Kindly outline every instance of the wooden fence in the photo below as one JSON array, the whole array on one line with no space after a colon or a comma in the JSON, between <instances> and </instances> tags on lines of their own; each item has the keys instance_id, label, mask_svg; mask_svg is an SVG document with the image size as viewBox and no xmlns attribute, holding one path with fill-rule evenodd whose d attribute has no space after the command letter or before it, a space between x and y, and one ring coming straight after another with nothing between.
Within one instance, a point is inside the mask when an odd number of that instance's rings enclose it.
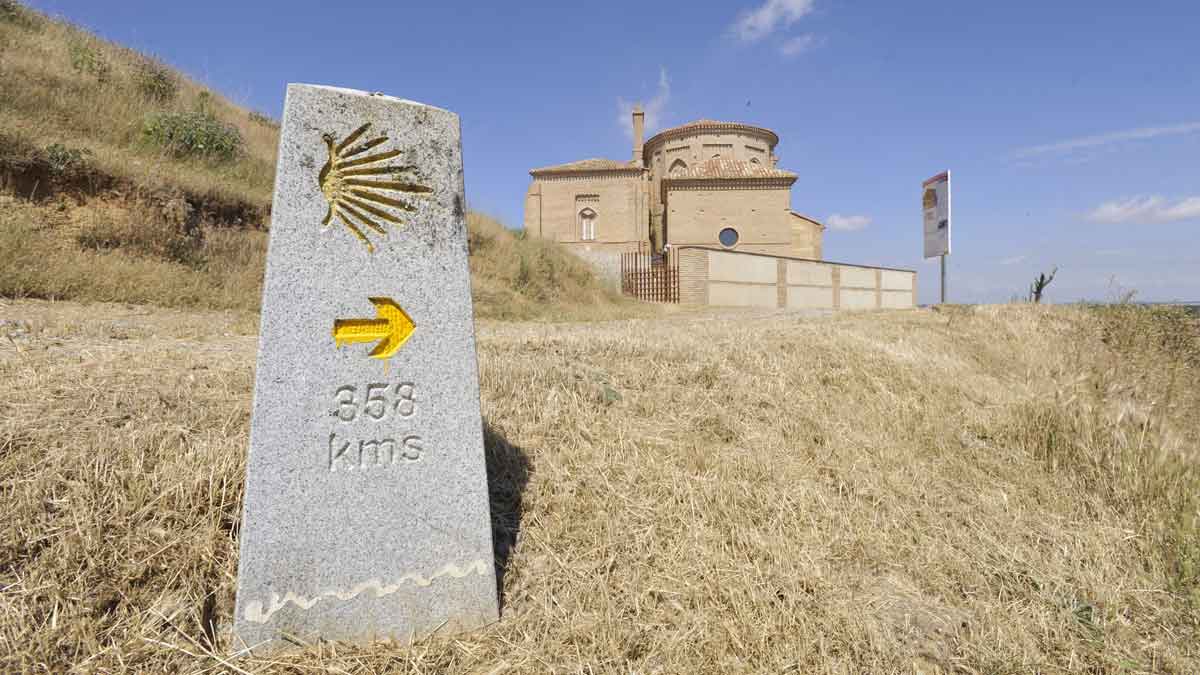
<instances>
[{"instance_id":1,"label":"wooden fence","mask_svg":"<svg viewBox=\"0 0 1200 675\"><path fill-rule=\"evenodd\" d=\"M650 254L642 252L629 252L621 254L621 277L622 293L646 301L672 303L679 303L679 265L677 252L669 249L661 254Z\"/></svg>"}]
</instances>

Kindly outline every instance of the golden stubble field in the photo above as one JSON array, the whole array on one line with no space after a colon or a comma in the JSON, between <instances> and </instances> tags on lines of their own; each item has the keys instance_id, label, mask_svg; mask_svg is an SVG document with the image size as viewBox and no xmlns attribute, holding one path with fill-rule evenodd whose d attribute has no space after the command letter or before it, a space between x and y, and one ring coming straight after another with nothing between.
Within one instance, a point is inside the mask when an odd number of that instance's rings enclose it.
<instances>
[{"instance_id":1,"label":"golden stubble field","mask_svg":"<svg viewBox=\"0 0 1200 675\"><path fill-rule=\"evenodd\" d=\"M1197 672L1200 668L1200 542L1197 538L1200 346L1184 319L1127 306L1101 311L1072 307L998 306L818 317L761 312L682 311L643 319L587 323L478 323L492 512L503 591L501 622L475 633L367 648L315 643L272 658L228 660L238 527L256 343L256 315L30 301L0 302L0 672L498 673L863 672Z\"/></svg>"}]
</instances>

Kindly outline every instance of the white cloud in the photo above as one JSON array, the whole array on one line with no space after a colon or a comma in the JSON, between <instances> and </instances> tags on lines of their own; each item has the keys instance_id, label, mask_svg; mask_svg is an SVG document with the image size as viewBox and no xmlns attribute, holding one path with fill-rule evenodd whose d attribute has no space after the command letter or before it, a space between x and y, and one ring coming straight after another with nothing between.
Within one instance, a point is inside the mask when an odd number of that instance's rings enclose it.
<instances>
[{"instance_id":1,"label":"white cloud","mask_svg":"<svg viewBox=\"0 0 1200 675\"><path fill-rule=\"evenodd\" d=\"M645 132L647 136L654 130L658 129L667 104L670 98L670 86L665 67L660 67L660 74L656 94L642 106L645 114ZM635 104L619 97L617 101L618 113L618 122L625 131L627 137L633 139L632 119L631 114Z\"/></svg>"},{"instance_id":2,"label":"white cloud","mask_svg":"<svg viewBox=\"0 0 1200 675\"><path fill-rule=\"evenodd\" d=\"M1200 196L1187 197L1172 203L1161 195L1131 197L1127 199L1105 202L1087 214L1087 220L1102 223L1163 223L1200 218Z\"/></svg>"},{"instance_id":3,"label":"white cloud","mask_svg":"<svg viewBox=\"0 0 1200 675\"><path fill-rule=\"evenodd\" d=\"M853 231L861 230L872 222L871 217L860 215L843 215L835 213L826 218L826 224L834 230Z\"/></svg>"},{"instance_id":4,"label":"white cloud","mask_svg":"<svg viewBox=\"0 0 1200 675\"><path fill-rule=\"evenodd\" d=\"M1018 264L1026 260L1027 256L1023 255L1019 255L999 260L999 265L1013 265Z\"/></svg>"},{"instance_id":5,"label":"white cloud","mask_svg":"<svg viewBox=\"0 0 1200 675\"><path fill-rule=\"evenodd\" d=\"M812 34L803 34L784 41L779 48L780 53L786 57L793 57L813 50L823 44L823 40L817 36Z\"/></svg>"},{"instance_id":6,"label":"white cloud","mask_svg":"<svg viewBox=\"0 0 1200 675\"><path fill-rule=\"evenodd\" d=\"M1127 141L1150 139L1163 136L1192 134L1200 132L1200 121L1180 124L1155 127L1144 127L1070 139L1058 142L1021 148L1012 153L1013 157L1019 159L1051 154L1064 154L1079 150L1106 146Z\"/></svg>"},{"instance_id":7,"label":"white cloud","mask_svg":"<svg viewBox=\"0 0 1200 675\"><path fill-rule=\"evenodd\" d=\"M731 28L732 32L743 41L754 42L774 32L777 28L789 26L813 11L815 0L766 0L762 5L754 9L740 13Z\"/></svg>"}]
</instances>

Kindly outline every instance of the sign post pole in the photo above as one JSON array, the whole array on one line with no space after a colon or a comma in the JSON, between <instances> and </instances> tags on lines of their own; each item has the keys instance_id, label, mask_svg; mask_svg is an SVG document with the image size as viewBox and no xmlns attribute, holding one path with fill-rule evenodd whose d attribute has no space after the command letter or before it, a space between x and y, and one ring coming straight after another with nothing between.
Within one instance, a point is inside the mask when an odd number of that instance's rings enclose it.
<instances>
[{"instance_id":1,"label":"sign post pole","mask_svg":"<svg viewBox=\"0 0 1200 675\"><path fill-rule=\"evenodd\" d=\"M946 304L946 257L944 254L940 256L940 270L941 274L940 279L940 304Z\"/></svg>"}]
</instances>

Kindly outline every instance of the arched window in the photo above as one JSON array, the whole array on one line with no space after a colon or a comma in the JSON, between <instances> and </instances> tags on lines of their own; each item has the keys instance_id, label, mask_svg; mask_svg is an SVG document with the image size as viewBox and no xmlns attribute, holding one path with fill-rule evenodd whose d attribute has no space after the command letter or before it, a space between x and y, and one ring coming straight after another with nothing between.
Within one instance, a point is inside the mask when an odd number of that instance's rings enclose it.
<instances>
[{"instance_id":1,"label":"arched window","mask_svg":"<svg viewBox=\"0 0 1200 675\"><path fill-rule=\"evenodd\" d=\"M670 166L669 170L669 174L674 175L682 172L687 169L687 164L681 159L676 159Z\"/></svg>"},{"instance_id":2,"label":"arched window","mask_svg":"<svg viewBox=\"0 0 1200 675\"><path fill-rule=\"evenodd\" d=\"M751 162L750 163L758 165L760 163L757 157L752 157L749 161Z\"/></svg>"},{"instance_id":3,"label":"arched window","mask_svg":"<svg viewBox=\"0 0 1200 675\"><path fill-rule=\"evenodd\" d=\"M596 231L595 227L597 214L592 208L584 208L579 213L580 240L589 241L596 239Z\"/></svg>"}]
</instances>

